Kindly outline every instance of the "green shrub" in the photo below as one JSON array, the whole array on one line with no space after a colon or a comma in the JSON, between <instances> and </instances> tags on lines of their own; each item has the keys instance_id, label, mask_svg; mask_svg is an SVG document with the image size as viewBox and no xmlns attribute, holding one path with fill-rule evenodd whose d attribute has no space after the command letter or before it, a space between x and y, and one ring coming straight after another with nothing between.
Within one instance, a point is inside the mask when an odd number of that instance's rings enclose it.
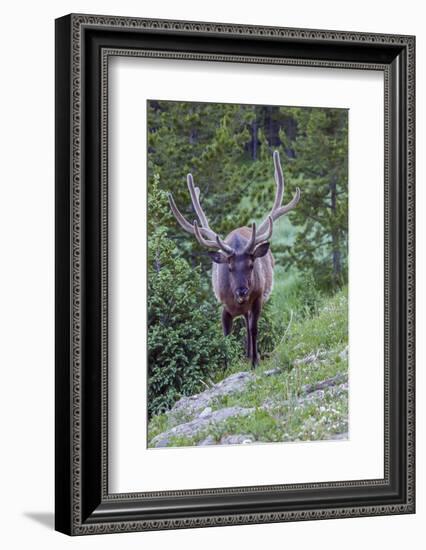
<instances>
[{"instance_id":1,"label":"green shrub","mask_svg":"<svg viewBox=\"0 0 426 550\"><path fill-rule=\"evenodd\" d=\"M148 412L150 417L171 407L175 401L183 395L191 395L205 388L206 381L235 361L240 350L234 337L226 338L222 335L218 307L213 301L212 293L203 287L200 268L191 266L185 259L179 257L175 244L167 235L166 228L161 224L169 214L166 197L154 180L148 196L149 206L148 239Z\"/></svg>"}]
</instances>

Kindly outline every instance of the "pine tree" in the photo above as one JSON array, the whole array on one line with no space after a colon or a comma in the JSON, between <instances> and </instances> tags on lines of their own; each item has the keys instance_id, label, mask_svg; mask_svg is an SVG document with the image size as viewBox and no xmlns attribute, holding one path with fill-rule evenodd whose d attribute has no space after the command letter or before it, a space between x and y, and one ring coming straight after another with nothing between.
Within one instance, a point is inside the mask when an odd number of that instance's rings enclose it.
<instances>
[{"instance_id":1,"label":"pine tree","mask_svg":"<svg viewBox=\"0 0 426 550\"><path fill-rule=\"evenodd\" d=\"M348 119L346 109L307 108L158 101L149 101L148 106L148 170L150 179L157 173L160 177L160 189L172 192L181 211L192 221L195 217L186 185L186 173L191 172L201 191L201 201L213 228L223 236L236 227L248 224L263 217L272 203L274 190L272 155L274 148L280 150L286 181L285 199L289 198L297 185L302 189L302 199L290 218L297 235L292 246L280 243L276 249L277 257L305 272L311 271L319 286L333 289L347 281L347 199L347 161ZM207 273L210 262L204 250L181 230L172 217L165 223L170 230L169 236L193 267L201 264Z\"/></svg>"},{"instance_id":2,"label":"pine tree","mask_svg":"<svg viewBox=\"0 0 426 550\"><path fill-rule=\"evenodd\" d=\"M348 134L348 111L343 109L285 108L283 114L290 115L297 122L297 133L295 139L290 139L284 130L280 133L284 151L288 152L285 167L286 182L291 189L298 185L302 192L301 200L292 215L292 223L299 228L293 247L289 248L288 254L298 267L304 271L311 270L321 287L335 288L347 282L348 208L348 171L347 156Z\"/></svg>"}]
</instances>

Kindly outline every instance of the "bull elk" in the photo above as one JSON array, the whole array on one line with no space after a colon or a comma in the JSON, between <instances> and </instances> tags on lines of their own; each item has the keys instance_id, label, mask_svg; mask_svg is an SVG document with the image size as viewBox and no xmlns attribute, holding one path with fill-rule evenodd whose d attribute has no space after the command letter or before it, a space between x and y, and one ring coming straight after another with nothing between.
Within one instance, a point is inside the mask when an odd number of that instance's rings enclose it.
<instances>
[{"instance_id":1,"label":"bull elk","mask_svg":"<svg viewBox=\"0 0 426 550\"><path fill-rule=\"evenodd\" d=\"M296 207L300 199L300 191L298 187L292 199L287 205L281 206L284 190L284 180L278 152L276 150L273 155L275 170L276 193L272 209L269 214L258 227L253 223L251 227L240 227L230 232L224 240L210 228L207 218L200 204L200 189L194 186L192 174L188 174L187 182L193 208L198 218L191 224L181 213L177 207L171 193L167 194L171 209L181 228L194 236L200 245L212 250L208 252L213 262L212 271L212 285L217 300L223 305L222 314L222 325L225 336L229 335L232 329L233 321L236 317L244 316L247 332L246 355L251 361L252 367L255 368L259 361L257 342L258 330L258 322L263 304L269 299L273 286L274 260L270 250L270 241L275 221Z\"/></svg>"}]
</instances>

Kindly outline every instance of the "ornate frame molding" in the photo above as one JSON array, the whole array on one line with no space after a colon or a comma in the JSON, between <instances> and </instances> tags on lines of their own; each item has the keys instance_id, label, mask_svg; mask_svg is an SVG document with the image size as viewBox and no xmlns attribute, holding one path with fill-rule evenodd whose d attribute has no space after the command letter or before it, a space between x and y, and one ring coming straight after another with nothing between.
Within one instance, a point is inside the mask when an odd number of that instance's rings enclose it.
<instances>
[{"instance_id":1,"label":"ornate frame molding","mask_svg":"<svg viewBox=\"0 0 426 550\"><path fill-rule=\"evenodd\" d=\"M69 248L68 265L62 266L65 255L59 259L57 278L65 277L64 270L69 274L69 289L60 288L59 305L66 298L70 303L69 318L59 311L58 331L68 327L68 335L60 339L56 365L57 385L57 457L58 471L57 484L68 483L70 487L57 493L57 529L74 535L208 526L365 516L414 512L414 244L414 186L415 80L414 37L300 29L84 15L71 15L57 21L57 67L65 60L69 66L57 71L57 126L63 120L66 104L70 112L68 134L57 137L57 155L62 156L67 145L71 153L65 162L61 156L56 178L57 194L64 193L63 178L69 178L69 194L57 208L57 216L69 212L69 229L58 222L57 233L59 244L68 238ZM108 356L107 349L108 282L107 203L108 198L107 145L108 99L108 58L116 55L179 59L284 64L384 71L385 81L385 402L385 476L383 480L346 481L342 482L149 493L108 494L107 451ZM91 230L85 209L86 154L87 140L84 127L88 97L86 66L88 62L88 31L106 30L151 36L165 33L170 37L212 36L218 38L226 36L242 43L247 39L306 44L324 44L327 48L366 45L384 51L388 48L404 58L397 66L394 61L381 62L242 54L163 50L101 45L98 62L101 98L99 127L100 137L100 284L100 406L99 417L100 447L99 490L100 506L95 508L92 484L89 490L83 464L85 401L84 353L85 283L88 270L86 232ZM398 360L404 359L406 464L403 501L378 504L325 506L303 510L253 511L249 513L204 514L175 518L145 518L143 512L131 519L119 511L127 505L135 505L146 498L240 495L262 492L285 492L386 487L391 486L391 427L392 404L390 364L394 350L390 332L393 318L400 313L407 323L402 328L406 341ZM398 161L405 164L401 177L405 179L405 190L399 189L399 204L391 190L391 170L396 171L391 154L401 150ZM406 133L398 141L391 107L402 96L406 107ZM396 253L404 254L405 283L400 282L403 273L398 273L395 281L390 268ZM402 310L395 311L391 286L401 283L406 295L400 297ZM390 228L398 217L400 250L394 251L395 235ZM65 386L69 392L69 402L60 404ZM69 432L58 434L58 424L63 432L64 421L69 420ZM65 92L59 88L66 77L69 81ZM401 62L405 62L406 74L400 75ZM63 365L69 349L68 368Z\"/></svg>"}]
</instances>

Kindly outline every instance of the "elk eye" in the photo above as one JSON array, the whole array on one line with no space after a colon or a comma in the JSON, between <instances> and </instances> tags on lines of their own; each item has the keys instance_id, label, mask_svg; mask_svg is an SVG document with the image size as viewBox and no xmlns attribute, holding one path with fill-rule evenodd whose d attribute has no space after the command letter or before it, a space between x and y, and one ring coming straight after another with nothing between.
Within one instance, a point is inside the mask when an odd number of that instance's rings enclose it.
<instances>
[{"instance_id":1,"label":"elk eye","mask_svg":"<svg viewBox=\"0 0 426 550\"><path fill-rule=\"evenodd\" d=\"M229 272L232 272L233 270L233 268L231 267L229 267Z\"/></svg>"}]
</instances>

